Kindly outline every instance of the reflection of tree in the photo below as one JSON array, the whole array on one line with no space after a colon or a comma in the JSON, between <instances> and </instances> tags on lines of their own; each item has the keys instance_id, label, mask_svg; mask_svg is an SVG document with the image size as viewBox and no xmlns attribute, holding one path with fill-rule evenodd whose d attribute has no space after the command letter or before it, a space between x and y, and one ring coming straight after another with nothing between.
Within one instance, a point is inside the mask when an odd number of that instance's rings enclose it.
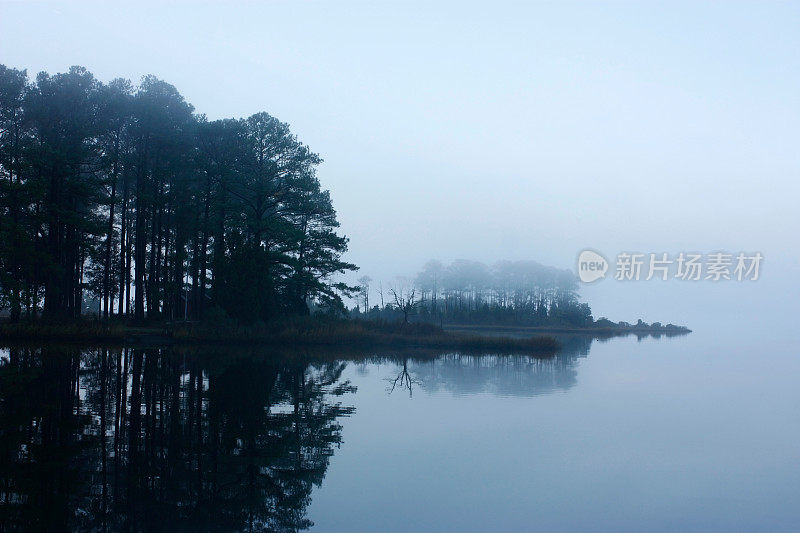
<instances>
[{"instance_id":1,"label":"reflection of tree","mask_svg":"<svg viewBox=\"0 0 800 533\"><path fill-rule=\"evenodd\" d=\"M389 385L387 389L390 394L398 386L408 390L411 395L413 385L419 385L428 392L447 391L456 394L490 393L505 396L533 396L571 389L577 382L577 368L579 359L587 356L593 342L606 342L621 335L609 333L605 335L565 334L555 335L561 349L553 357L540 357L525 355L474 355L459 353L433 354L396 354L372 360L395 363L402 368L396 377L385 378Z\"/></svg>"},{"instance_id":2,"label":"reflection of tree","mask_svg":"<svg viewBox=\"0 0 800 533\"><path fill-rule=\"evenodd\" d=\"M351 414L354 408L342 406L338 399L356 388L340 379L345 363L310 364L296 360L284 364L271 357L219 357L199 355L183 356L169 351L153 349L36 351L15 349L0 367L0 520L7 528L62 529L197 529L271 531L294 531L311 526L306 514L313 487L321 484L334 448L341 444L340 417Z\"/></svg>"},{"instance_id":3,"label":"reflection of tree","mask_svg":"<svg viewBox=\"0 0 800 533\"><path fill-rule=\"evenodd\" d=\"M387 390L391 394L399 384L401 389L407 389L409 393L409 397L413 397L413 385L420 385L421 382L413 377L409 372L408 367L408 358L406 357L402 359L402 366L398 375L393 378L386 378L386 381L390 384Z\"/></svg>"},{"instance_id":4,"label":"reflection of tree","mask_svg":"<svg viewBox=\"0 0 800 533\"><path fill-rule=\"evenodd\" d=\"M571 388L576 382L577 371L575 359L559 356L545 359L527 356L478 356L459 354L446 354L434 360L414 361L413 371L427 392L446 391L459 395L489 393L504 396L534 396Z\"/></svg>"},{"instance_id":5,"label":"reflection of tree","mask_svg":"<svg viewBox=\"0 0 800 533\"><path fill-rule=\"evenodd\" d=\"M70 517L71 509L79 502L74 494L85 491L86 479L78 474L74 458L82 455L83 442L81 435L87 429L88 417L74 414L78 398L75 393L78 381L78 355L73 351L58 352L11 349L8 364L2 365L0 375L0 477L0 523L9 528L57 530Z\"/></svg>"},{"instance_id":6,"label":"reflection of tree","mask_svg":"<svg viewBox=\"0 0 800 533\"><path fill-rule=\"evenodd\" d=\"M563 349L554 357L539 357L523 355L473 355L458 353L447 353L435 357L402 355L385 358L401 367L397 376L385 378L389 385L386 390L390 393L398 387L407 389L411 395L413 386L418 385L428 392L444 390L457 394L489 393L510 396L533 396L571 388L577 381L577 360L588 353L593 338L584 336L572 336L558 339Z\"/></svg>"}]
</instances>

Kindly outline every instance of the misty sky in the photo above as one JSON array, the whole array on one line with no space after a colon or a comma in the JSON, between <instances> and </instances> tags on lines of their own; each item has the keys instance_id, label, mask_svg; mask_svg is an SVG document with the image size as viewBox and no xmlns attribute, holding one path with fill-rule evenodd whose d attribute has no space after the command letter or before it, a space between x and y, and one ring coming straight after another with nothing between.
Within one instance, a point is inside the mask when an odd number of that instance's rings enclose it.
<instances>
[{"instance_id":1,"label":"misty sky","mask_svg":"<svg viewBox=\"0 0 800 533\"><path fill-rule=\"evenodd\" d=\"M137 80L151 73L175 85L191 104L210 118L240 117L264 110L290 124L294 132L325 159L318 176L330 193L351 246L347 258L376 280L414 273L428 259L530 259L571 269L579 251L589 246L613 258L618 252L761 251L765 257L763 279L749 286L675 282L626 284L607 279L582 291L598 317L671 321L695 326L710 316L738 316L778 309L781 316L792 316L800 293L798 195L800 188L800 4L715 2L638 6L626 2L603 7L587 4L494 5L329 3L117 5L13 2L0 4L0 63L30 71L60 72L77 63L105 82L119 76Z\"/></svg>"}]
</instances>

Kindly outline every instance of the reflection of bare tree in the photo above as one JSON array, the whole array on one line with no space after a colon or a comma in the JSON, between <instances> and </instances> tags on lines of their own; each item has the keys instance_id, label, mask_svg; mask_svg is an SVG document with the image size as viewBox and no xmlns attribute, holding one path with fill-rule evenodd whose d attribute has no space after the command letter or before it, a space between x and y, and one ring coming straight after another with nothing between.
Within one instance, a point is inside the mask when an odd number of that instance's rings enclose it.
<instances>
[{"instance_id":1,"label":"reflection of bare tree","mask_svg":"<svg viewBox=\"0 0 800 533\"><path fill-rule=\"evenodd\" d=\"M398 385L402 388L408 389L410 398L413 394L413 385L421 385L422 382L412 377L408 370L408 359L404 357L401 372L394 378L386 378L386 381L390 383L390 385L387 389L390 395Z\"/></svg>"}]
</instances>

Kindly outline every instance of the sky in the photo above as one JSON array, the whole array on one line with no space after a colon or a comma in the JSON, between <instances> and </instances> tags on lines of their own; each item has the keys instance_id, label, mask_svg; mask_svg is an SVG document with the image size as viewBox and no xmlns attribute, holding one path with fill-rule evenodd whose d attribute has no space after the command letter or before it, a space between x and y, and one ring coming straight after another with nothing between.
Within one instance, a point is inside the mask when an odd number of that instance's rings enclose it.
<instances>
[{"instance_id":1,"label":"sky","mask_svg":"<svg viewBox=\"0 0 800 533\"><path fill-rule=\"evenodd\" d=\"M581 290L599 317L711 325L712 319L793 324L800 292L798 195L800 187L800 4L772 2L601 3L382 3L323 2L281 3L43 3L0 1L0 63L30 71L62 72L75 64L87 67L100 81L155 75L175 85L196 110L212 119L247 116L263 110L290 124L297 136L325 159L317 174L329 190L351 248L346 257L377 282L415 273L426 261L528 259L573 270L580 250L593 248L612 260L619 252L760 251L765 258L758 282L619 282L608 278Z\"/></svg>"}]
</instances>

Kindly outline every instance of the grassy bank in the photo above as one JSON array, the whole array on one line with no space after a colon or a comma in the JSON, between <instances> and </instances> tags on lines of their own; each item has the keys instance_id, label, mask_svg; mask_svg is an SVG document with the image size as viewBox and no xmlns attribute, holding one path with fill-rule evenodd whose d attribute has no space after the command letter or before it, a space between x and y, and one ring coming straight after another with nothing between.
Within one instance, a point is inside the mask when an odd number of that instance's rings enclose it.
<instances>
[{"instance_id":1,"label":"grassy bank","mask_svg":"<svg viewBox=\"0 0 800 533\"><path fill-rule=\"evenodd\" d=\"M310 318L247 326L228 323L209 324L205 323L192 324L176 323L135 327L118 323L104 324L97 322L82 321L65 324L34 322L7 323L0 325L0 341L107 342L129 344L231 344L251 345L262 344L292 347L345 347L365 349L374 348L419 348L475 352L553 354L558 348L558 343L550 336L532 336L527 338L495 337L448 332L435 325L343 320L326 320Z\"/></svg>"},{"instance_id":2,"label":"grassy bank","mask_svg":"<svg viewBox=\"0 0 800 533\"><path fill-rule=\"evenodd\" d=\"M634 325L630 326L599 326L595 325L585 327L563 326L523 326L456 324L445 324L444 329L456 332L480 332L484 331L518 333L523 332L533 335L550 334L582 334L594 336L640 334L681 335L691 333L692 330L683 326L638 326Z\"/></svg>"},{"instance_id":3,"label":"grassy bank","mask_svg":"<svg viewBox=\"0 0 800 533\"><path fill-rule=\"evenodd\" d=\"M0 341L7 340L12 341L61 341L94 342L124 341L126 337L138 329L143 328L133 328L120 324L103 324L92 321L75 321L67 323L55 323L43 321L23 321L21 322L0 324Z\"/></svg>"},{"instance_id":4,"label":"grassy bank","mask_svg":"<svg viewBox=\"0 0 800 533\"><path fill-rule=\"evenodd\" d=\"M322 346L333 347L342 346L364 348L378 347L391 348L428 348L448 350L541 353L554 353L558 348L557 342L550 336L537 336L523 339L506 337L489 337L447 332L438 326L429 324L405 324L396 322L334 321L307 319L260 326L238 326L223 328L198 326L177 328L171 337L177 342L209 343L224 342L263 343L290 346Z\"/></svg>"}]
</instances>

